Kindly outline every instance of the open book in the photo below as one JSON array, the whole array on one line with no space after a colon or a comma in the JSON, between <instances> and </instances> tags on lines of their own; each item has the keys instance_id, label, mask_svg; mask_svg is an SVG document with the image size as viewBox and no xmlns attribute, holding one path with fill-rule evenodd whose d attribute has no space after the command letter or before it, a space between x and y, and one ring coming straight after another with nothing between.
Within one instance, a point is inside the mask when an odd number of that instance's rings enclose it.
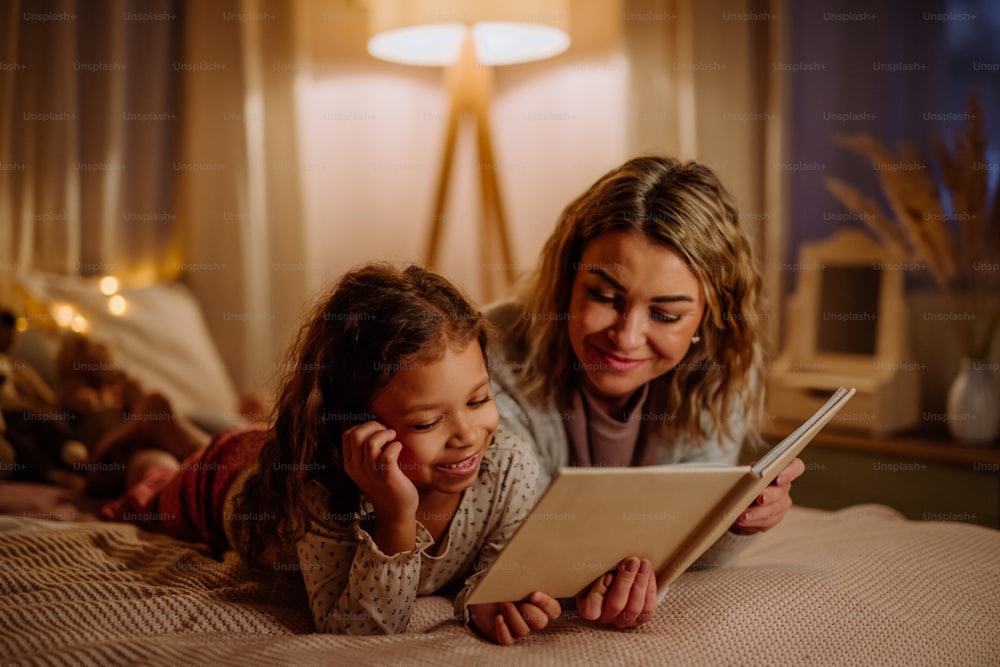
<instances>
[{"instance_id":1,"label":"open book","mask_svg":"<svg viewBox=\"0 0 1000 667\"><path fill-rule=\"evenodd\" d=\"M561 468L526 519L468 597L467 604L520 600L537 590L559 598L572 597L630 555L649 559L655 569L660 594L730 528L739 516L849 400L856 390L839 388L817 412L752 466L698 464L637 467Z\"/></svg>"}]
</instances>

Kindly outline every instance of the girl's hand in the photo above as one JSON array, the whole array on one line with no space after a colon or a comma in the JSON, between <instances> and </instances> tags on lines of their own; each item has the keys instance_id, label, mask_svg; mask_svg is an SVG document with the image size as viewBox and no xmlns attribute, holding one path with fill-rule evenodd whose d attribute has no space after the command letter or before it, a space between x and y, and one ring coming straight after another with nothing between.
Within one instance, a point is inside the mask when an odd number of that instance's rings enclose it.
<instances>
[{"instance_id":1,"label":"girl's hand","mask_svg":"<svg viewBox=\"0 0 1000 667\"><path fill-rule=\"evenodd\" d=\"M731 531L742 534L750 534L769 530L779 523L792 505L790 494L791 483L805 471L805 463L800 459L796 457L755 500L754 504L749 507L731 527Z\"/></svg>"},{"instance_id":2,"label":"girl's hand","mask_svg":"<svg viewBox=\"0 0 1000 667\"><path fill-rule=\"evenodd\" d=\"M350 428L342 434L342 448L345 471L371 501L375 511L375 533L372 538L388 556L413 549L415 545L416 513L419 501L419 494L413 482L403 473L397 462L403 445L395 439L397 433L374 420Z\"/></svg>"},{"instance_id":3,"label":"girl's hand","mask_svg":"<svg viewBox=\"0 0 1000 667\"><path fill-rule=\"evenodd\" d=\"M639 626L652 618L657 606L657 591L656 578L649 560L630 557L621 562L616 571L606 573L592 584L589 589L579 594L576 599L578 612L586 619L621 628L627 628Z\"/></svg>"},{"instance_id":4,"label":"girl's hand","mask_svg":"<svg viewBox=\"0 0 1000 667\"><path fill-rule=\"evenodd\" d=\"M544 629L550 621L558 618L561 612L561 607L558 601L545 593L535 592L525 601L481 604L469 606L470 615L476 627L490 639L503 646L512 646L516 640L524 637L532 632Z\"/></svg>"}]
</instances>

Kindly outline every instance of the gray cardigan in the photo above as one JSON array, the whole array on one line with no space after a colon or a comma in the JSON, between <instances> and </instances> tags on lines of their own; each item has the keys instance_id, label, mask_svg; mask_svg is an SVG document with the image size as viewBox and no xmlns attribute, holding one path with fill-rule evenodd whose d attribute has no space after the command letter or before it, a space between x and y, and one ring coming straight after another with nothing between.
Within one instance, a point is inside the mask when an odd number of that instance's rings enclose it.
<instances>
[{"instance_id":1,"label":"gray cardigan","mask_svg":"<svg viewBox=\"0 0 1000 667\"><path fill-rule=\"evenodd\" d=\"M505 301L488 307L484 313L499 331L489 351L491 383L501 421L505 426L533 444L540 463L539 492L545 490L558 468L569 465L570 442L564 426L567 415L552 405L544 406L534 405L519 389L509 358L523 358L524 341L514 339L510 332L517 311L513 302ZM656 462L660 464L698 463L735 464L738 458L743 432L743 428L733 428L740 438L727 438L717 431L715 437L699 445L686 439L659 443ZM754 535L745 536L727 532L700 559L691 569L704 569L723 566L751 542Z\"/></svg>"}]
</instances>

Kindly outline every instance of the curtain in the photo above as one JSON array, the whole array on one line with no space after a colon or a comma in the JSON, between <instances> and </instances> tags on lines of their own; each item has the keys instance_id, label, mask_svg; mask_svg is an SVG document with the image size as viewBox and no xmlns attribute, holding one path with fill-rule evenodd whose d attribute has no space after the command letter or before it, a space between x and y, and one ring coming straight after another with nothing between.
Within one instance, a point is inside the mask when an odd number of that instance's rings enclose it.
<instances>
[{"instance_id":1,"label":"curtain","mask_svg":"<svg viewBox=\"0 0 1000 667\"><path fill-rule=\"evenodd\" d=\"M631 68L629 153L661 152L684 159L695 159L713 168L736 198L744 225L753 239L771 311L768 321L772 349L777 344L783 275L777 268L787 243L784 225L783 171L778 167L784 151L784 80L775 74L775 64L784 61L783 0L625 0L624 15L625 42Z\"/></svg>"},{"instance_id":2,"label":"curtain","mask_svg":"<svg viewBox=\"0 0 1000 667\"><path fill-rule=\"evenodd\" d=\"M172 202L174 173L165 167L173 160L177 134L177 78L166 64L175 58L179 40L176 20L143 20L142 16L177 14L172 0L141 3L118 1L79 4L70 0L4 3L0 28L2 47L0 130L0 294L8 296L11 282L22 271L41 270L87 276L113 274L130 281L151 280L177 275L178 225Z\"/></svg>"},{"instance_id":3,"label":"curtain","mask_svg":"<svg viewBox=\"0 0 1000 667\"><path fill-rule=\"evenodd\" d=\"M112 275L133 286L179 278L195 292L206 320L239 389L257 389L278 375L278 361L298 318L303 289L301 215L295 108L296 56L294 4L249 0L183 0L84 2L49 0L5 3L0 31L3 38L0 89L0 303L10 298L17 274L38 270L81 276Z\"/></svg>"},{"instance_id":4,"label":"curtain","mask_svg":"<svg viewBox=\"0 0 1000 667\"><path fill-rule=\"evenodd\" d=\"M304 249L300 173L310 167L299 159L295 92L302 61L298 53L296 27L298 3L258 0L224 0L208 3L191 0L185 6L183 60L175 65L183 76L185 129L176 170L178 215L183 221L184 280L198 295L209 327L216 339L224 342L221 351L238 388L249 390L270 384L281 374L280 359L302 315L298 310L305 297Z\"/></svg>"}]
</instances>

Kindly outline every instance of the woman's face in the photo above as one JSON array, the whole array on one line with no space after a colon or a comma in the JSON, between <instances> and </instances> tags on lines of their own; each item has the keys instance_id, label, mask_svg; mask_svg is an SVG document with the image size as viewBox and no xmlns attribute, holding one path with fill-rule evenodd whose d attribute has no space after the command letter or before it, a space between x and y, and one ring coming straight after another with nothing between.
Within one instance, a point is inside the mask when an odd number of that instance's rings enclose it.
<instances>
[{"instance_id":1,"label":"woman's face","mask_svg":"<svg viewBox=\"0 0 1000 667\"><path fill-rule=\"evenodd\" d=\"M569 304L568 333L576 361L574 368L589 391L611 415L621 411L635 391L648 382L676 367L685 356L699 327L705 308L702 284L679 254L667 247L652 243L636 232L609 232L594 239L584 250L577 266Z\"/></svg>"}]
</instances>

